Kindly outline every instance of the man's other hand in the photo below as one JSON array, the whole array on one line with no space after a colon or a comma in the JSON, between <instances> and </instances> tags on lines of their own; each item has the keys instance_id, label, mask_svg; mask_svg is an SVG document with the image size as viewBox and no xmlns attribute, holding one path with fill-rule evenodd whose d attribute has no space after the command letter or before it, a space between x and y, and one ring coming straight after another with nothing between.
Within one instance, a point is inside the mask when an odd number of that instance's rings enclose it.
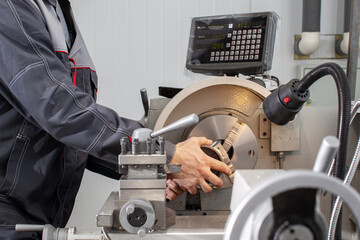
<instances>
[{"instance_id":1,"label":"man's other hand","mask_svg":"<svg viewBox=\"0 0 360 240\"><path fill-rule=\"evenodd\" d=\"M181 164L181 173L176 173L168 174L168 178L172 180L170 185L168 180L167 194L167 198L172 200L182 193L174 185L175 182L181 190L186 191L192 194L197 194L197 185L206 193L212 192L212 187L208 184L210 183L220 188L223 184L222 180L210 170L214 170L222 172L228 175L231 175L231 169L224 163L210 157L203 152L200 147L203 145L211 145L213 141L203 137L193 137L177 144L176 149L171 164Z\"/></svg>"}]
</instances>

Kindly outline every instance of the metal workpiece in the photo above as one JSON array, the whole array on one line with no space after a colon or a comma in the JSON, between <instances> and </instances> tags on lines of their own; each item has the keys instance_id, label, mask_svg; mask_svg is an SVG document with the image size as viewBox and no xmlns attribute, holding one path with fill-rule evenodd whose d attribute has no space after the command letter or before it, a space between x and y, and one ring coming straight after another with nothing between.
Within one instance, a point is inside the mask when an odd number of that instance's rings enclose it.
<instances>
[{"instance_id":1,"label":"metal workpiece","mask_svg":"<svg viewBox=\"0 0 360 240\"><path fill-rule=\"evenodd\" d=\"M221 143L221 142L216 141L214 145L208 146L202 146L201 149L209 156L220 161L225 163L232 171L232 173L235 169L229 158L227 152ZM228 188L232 186L232 178L221 172L215 171L214 172L223 182L223 184L221 188Z\"/></svg>"},{"instance_id":2,"label":"metal workpiece","mask_svg":"<svg viewBox=\"0 0 360 240\"><path fill-rule=\"evenodd\" d=\"M257 140L251 129L244 122L239 122L236 117L228 115L214 115L205 118L194 127L188 135L188 137L201 136L211 139L215 141L219 141L223 143L224 149L228 154L231 162L235 169L250 169L255 167L258 155L258 149Z\"/></svg>"}]
</instances>

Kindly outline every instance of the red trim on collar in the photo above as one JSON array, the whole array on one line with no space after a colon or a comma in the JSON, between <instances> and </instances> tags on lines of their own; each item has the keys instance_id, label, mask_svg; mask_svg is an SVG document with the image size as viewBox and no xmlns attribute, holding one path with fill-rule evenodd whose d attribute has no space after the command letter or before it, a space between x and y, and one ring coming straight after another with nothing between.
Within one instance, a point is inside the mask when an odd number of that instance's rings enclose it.
<instances>
[{"instance_id":1,"label":"red trim on collar","mask_svg":"<svg viewBox=\"0 0 360 240\"><path fill-rule=\"evenodd\" d=\"M71 69L75 69L73 77L73 85L76 86L76 79L77 69L75 60L73 58L69 58L70 61L73 62L73 63L75 67Z\"/></svg>"},{"instance_id":2,"label":"red trim on collar","mask_svg":"<svg viewBox=\"0 0 360 240\"><path fill-rule=\"evenodd\" d=\"M70 54L64 51L54 51L57 53L63 53L67 55L68 55Z\"/></svg>"}]
</instances>

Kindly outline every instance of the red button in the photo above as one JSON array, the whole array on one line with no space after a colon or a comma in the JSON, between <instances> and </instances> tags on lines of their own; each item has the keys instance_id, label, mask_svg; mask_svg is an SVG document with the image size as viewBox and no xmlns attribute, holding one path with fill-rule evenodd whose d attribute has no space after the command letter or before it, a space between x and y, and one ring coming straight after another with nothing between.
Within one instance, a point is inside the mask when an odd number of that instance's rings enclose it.
<instances>
[{"instance_id":1,"label":"red button","mask_svg":"<svg viewBox=\"0 0 360 240\"><path fill-rule=\"evenodd\" d=\"M289 99L291 98L287 97L283 99L284 103L287 103L291 100Z\"/></svg>"}]
</instances>

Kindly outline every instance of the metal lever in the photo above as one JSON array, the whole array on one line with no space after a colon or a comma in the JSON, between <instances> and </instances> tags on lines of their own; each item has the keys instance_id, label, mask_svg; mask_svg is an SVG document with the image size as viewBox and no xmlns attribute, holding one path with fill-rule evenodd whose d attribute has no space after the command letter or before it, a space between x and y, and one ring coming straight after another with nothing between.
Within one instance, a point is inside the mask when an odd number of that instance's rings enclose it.
<instances>
[{"instance_id":1,"label":"metal lever","mask_svg":"<svg viewBox=\"0 0 360 240\"><path fill-rule=\"evenodd\" d=\"M178 120L175 122L157 131L150 133L150 137L153 138L157 137L165 133L167 133L181 128L185 128L193 125L198 123L199 119L197 115L195 114L191 114L187 116Z\"/></svg>"},{"instance_id":2,"label":"metal lever","mask_svg":"<svg viewBox=\"0 0 360 240\"><path fill-rule=\"evenodd\" d=\"M328 136L323 139L323 140L317 155L313 169L314 172L320 172L325 173L333 159L334 158L337 151L340 143L339 141L336 137L332 136Z\"/></svg>"},{"instance_id":3,"label":"metal lever","mask_svg":"<svg viewBox=\"0 0 360 240\"><path fill-rule=\"evenodd\" d=\"M149 103L146 89L144 88L143 87L140 91L142 102L144 109L145 113L144 116L147 117L148 115L149 107Z\"/></svg>"}]
</instances>

